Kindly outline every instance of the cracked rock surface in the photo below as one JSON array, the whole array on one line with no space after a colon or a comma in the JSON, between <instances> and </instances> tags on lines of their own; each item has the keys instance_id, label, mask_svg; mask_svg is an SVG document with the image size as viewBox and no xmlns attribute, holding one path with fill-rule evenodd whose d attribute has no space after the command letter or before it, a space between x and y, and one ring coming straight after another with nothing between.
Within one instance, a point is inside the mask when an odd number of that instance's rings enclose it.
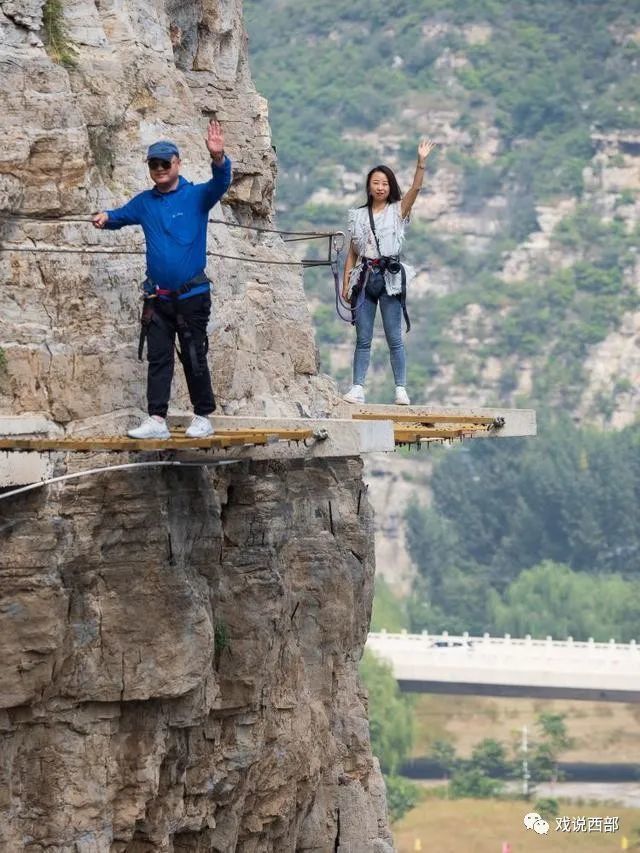
<instances>
[{"instance_id":1,"label":"cracked rock surface","mask_svg":"<svg viewBox=\"0 0 640 853\"><path fill-rule=\"evenodd\" d=\"M74 480L0 501L0 853L232 853L388 853L391 849L382 779L370 748L365 699L356 672L368 629L373 587L373 532L358 458L308 462L244 462L226 467L122 471ZM214 386L222 413L281 416L332 412L336 401L332 382L319 373L314 338L299 271L280 239L230 227L234 223L270 225L276 166L264 99L257 94L249 76L240 0L95 0L64 0L62 24L73 61L62 64L43 43L43 0L0 0L0 366L0 415L39 415L65 428L84 422L94 430L135 417L145 408L145 367L137 363L138 299L135 284L145 276L140 235L133 228L115 233L96 232L87 220L91 212L118 205L149 184L143 153L150 142L165 136L178 142L187 179L208 180L209 158L202 139L210 116L223 121L235 181L223 205L213 210L208 245L212 252L285 262L278 266L209 258L214 287L210 355ZM75 469L107 464L102 456L76 454ZM173 400L177 410L187 406L184 384L177 378ZM86 254L107 247L113 254Z\"/></svg>"},{"instance_id":2,"label":"cracked rock surface","mask_svg":"<svg viewBox=\"0 0 640 853\"><path fill-rule=\"evenodd\" d=\"M318 372L317 354L299 267L278 236L230 227L232 223L270 226L276 170L265 99L256 92L249 71L240 0L167 2L64 0L62 24L68 55L63 65L43 42L43 0L0 0L0 245L0 346L4 353L0 375L0 415L40 412L62 425L92 417L145 410L145 366L137 362L139 290L145 271L140 228L97 232L88 220L93 212L118 206L151 184L145 162L146 146L160 138L172 138L181 150L183 176L198 183L210 178L210 159L204 143L208 120L215 115L224 125L227 151L233 162L233 183L225 199L212 210L212 217L225 222L210 224L208 271L213 283L210 359L214 386L223 413L277 416L330 413L336 400L332 382ZM173 400L176 409L189 407L184 383L178 375ZM221 258L218 254L253 259L248 262Z\"/></svg>"},{"instance_id":3,"label":"cracked rock surface","mask_svg":"<svg viewBox=\"0 0 640 853\"><path fill-rule=\"evenodd\" d=\"M370 516L357 459L309 463L242 463L222 469L120 472L22 496L0 505L0 641L0 850L60 853L124 853L198 851L265 853L391 850L381 776L370 751L365 701L357 681L357 663L366 638L373 587L373 541Z\"/></svg>"}]
</instances>

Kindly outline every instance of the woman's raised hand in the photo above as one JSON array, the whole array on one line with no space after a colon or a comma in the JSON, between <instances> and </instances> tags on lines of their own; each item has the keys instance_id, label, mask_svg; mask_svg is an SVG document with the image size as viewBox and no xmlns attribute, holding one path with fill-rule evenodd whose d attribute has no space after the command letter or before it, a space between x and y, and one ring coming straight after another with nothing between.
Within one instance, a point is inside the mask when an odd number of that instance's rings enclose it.
<instances>
[{"instance_id":1,"label":"woman's raised hand","mask_svg":"<svg viewBox=\"0 0 640 853\"><path fill-rule=\"evenodd\" d=\"M421 139L418 146L418 160L421 165L423 165L429 155L437 145L433 140L427 138L425 139Z\"/></svg>"}]
</instances>

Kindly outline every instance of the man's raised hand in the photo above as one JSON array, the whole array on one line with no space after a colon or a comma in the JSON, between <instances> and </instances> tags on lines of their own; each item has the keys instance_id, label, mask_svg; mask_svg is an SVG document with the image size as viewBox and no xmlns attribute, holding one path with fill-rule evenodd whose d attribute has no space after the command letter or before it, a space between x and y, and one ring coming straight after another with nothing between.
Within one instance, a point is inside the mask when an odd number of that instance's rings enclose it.
<instances>
[{"instance_id":1,"label":"man's raised hand","mask_svg":"<svg viewBox=\"0 0 640 853\"><path fill-rule=\"evenodd\" d=\"M206 140L206 144L211 157L214 161L218 162L222 161L224 154L224 133L221 124L216 119L211 119L209 123Z\"/></svg>"},{"instance_id":2,"label":"man's raised hand","mask_svg":"<svg viewBox=\"0 0 640 853\"><path fill-rule=\"evenodd\" d=\"M100 212L93 215L92 222L95 228L102 229L104 228L108 220L108 214L105 212Z\"/></svg>"}]
</instances>

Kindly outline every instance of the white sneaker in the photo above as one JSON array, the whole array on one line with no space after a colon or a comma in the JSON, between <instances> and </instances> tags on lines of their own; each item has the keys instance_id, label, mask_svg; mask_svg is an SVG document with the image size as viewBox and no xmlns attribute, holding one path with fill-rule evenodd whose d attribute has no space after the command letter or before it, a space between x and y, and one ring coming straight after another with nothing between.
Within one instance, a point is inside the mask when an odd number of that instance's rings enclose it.
<instances>
[{"instance_id":1,"label":"white sneaker","mask_svg":"<svg viewBox=\"0 0 640 853\"><path fill-rule=\"evenodd\" d=\"M193 420L185 432L185 436L189 438L204 438L214 434L214 429L208 418L203 416L194 415Z\"/></svg>"},{"instance_id":2,"label":"white sneaker","mask_svg":"<svg viewBox=\"0 0 640 853\"><path fill-rule=\"evenodd\" d=\"M410 405L410 399L408 395L404 386L396 386L395 393L395 399L394 401L396 405Z\"/></svg>"},{"instance_id":3,"label":"white sneaker","mask_svg":"<svg viewBox=\"0 0 640 853\"><path fill-rule=\"evenodd\" d=\"M150 416L138 427L128 431L127 435L132 438L139 439L165 439L170 438L170 433L167 427L165 420L159 421L155 418Z\"/></svg>"},{"instance_id":4,"label":"white sneaker","mask_svg":"<svg viewBox=\"0 0 640 853\"><path fill-rule=\"evenodd\" d=\"M350 403L359 404L363 404L365 401L364 389L362 385L353 385L349 392L343 396L344 400Z\"/></svg>"}]
</instances>

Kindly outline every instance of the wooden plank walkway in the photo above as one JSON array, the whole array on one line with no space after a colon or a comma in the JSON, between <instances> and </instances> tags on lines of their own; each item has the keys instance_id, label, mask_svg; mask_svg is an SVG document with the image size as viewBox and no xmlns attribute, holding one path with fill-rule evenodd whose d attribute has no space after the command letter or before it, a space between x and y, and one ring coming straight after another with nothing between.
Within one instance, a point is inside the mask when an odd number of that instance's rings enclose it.
<instances>
[{"instance_id":1,"label":"wooden plank walkway","mask_svg":"<svg viewBox=\"0 0 640 853\"><path fill-rule=\"evenodd\" d=\"M431 426L437 423L444 424L463 424L488 426L498 429L505 425L504 418L489 416L460 415L439 414L426 411L422 413L414 413L403 411L397 411L386 413L378 413L374 411L363 411L354 412L351 419L358 420L390 420L395 423L401 423L406 424L411 423L424 426Z\"/></svg>"},{"instance_id":2,"label":"wooden plank walkway","mask_svg":"<svg viewBox=\"0 0 640 853\"><path fill-rule=\"evenodd\" d=\"M502 438L520 436L535 436L537 432L535 410L515 409L464 408L367 404L351 406L349 414L354 421L392 421L396 445L463 440L470 438Z\"/></svg>"},{"instance_id":3,"label":"wooden plank walkway","mask_svg":"<svg viewBox=\"0 0 640 853\"><path fill-rule=\"evenodd\" d=\"M395 447L435 442L461 441L472 438L498 438L516 436L534 436L536 432L535 412L531 410L466 409L407 406L375 405L343 407L342 417L320 419L219 416L213 418L216 431L212 436L201 439L186 438L183 425L172 429L170 439L139 440L123 435L88 435L75 432L70 435L55 434L42 434L52 426L35 418L5 417L6 427L0 417L0 452L5 460L0 470L0 485L35 476L27 470L36 455L60 452L82 453L121 452L211 451L217 455L224 450L235 458L252 458L251 447L257 448L255 458L288 457L346 456L377 451L389 452ZM19 463L10 459L15 451L29 454Z\"/></svg>"},{"instance_id":4,"label":"wooden plank walkway","mask_svg":"<svg viewBox=\"0 0 640 853\"><path fill-rule=\"evenodd\" d=\"M72 436L56 438L43 437L35 438L9 437L0 439L0 450L46 451L65 451L82 452L101 451L105 452L207 449L220 449L237 446L248 446L263 445L283 441L303 441L314 437L314 429L292 428L256 428L254 429L237 429L217 430L214 435L202 439L187 438L182 431L173 431L169 439L136 439L125 436L120 437L108 436L94 436L82 437Z\"/></svg>"}]
</instances>

